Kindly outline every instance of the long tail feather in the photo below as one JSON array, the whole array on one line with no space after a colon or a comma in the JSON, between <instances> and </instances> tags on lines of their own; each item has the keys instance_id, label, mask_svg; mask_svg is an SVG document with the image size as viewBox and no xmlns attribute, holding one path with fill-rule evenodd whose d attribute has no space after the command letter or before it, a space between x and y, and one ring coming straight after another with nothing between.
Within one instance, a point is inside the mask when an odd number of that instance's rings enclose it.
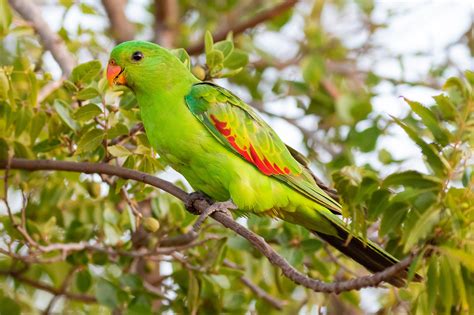
<instances>
[{"instance_id":1,"label":"long tail feather","mask_svg":"<svg viewBox=\"0 0 474 315\"><path fill-rule=\"evenodd\" d=\"M366 268L370 271L375 273L383 270L397 263L398 260L370 241L365 242L355 236L347 243L348 232L343 228L335 225L339 235L330 235L315 231L312 232L334 247ZM405 280L408 275L408 271L404 270L387 281L397 287L401 287L405 286ZM422 278L418 275L415 275L413 281L421 281Z\"/></svg>"}]
</instances>

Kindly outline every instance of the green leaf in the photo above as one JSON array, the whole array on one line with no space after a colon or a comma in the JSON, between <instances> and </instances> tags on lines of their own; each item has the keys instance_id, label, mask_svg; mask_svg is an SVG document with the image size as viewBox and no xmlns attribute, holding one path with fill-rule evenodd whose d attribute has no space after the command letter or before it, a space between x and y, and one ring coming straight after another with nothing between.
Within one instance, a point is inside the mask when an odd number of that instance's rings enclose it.
<instances>
[{"instance_id":1,"label":"green leaf","mask_svg":"<svg viewBox=\"0 0 474 315\"><path fill-rule=\"evenodd\" d=\"M379 136L380 136L381 132L377 126L373 126L359 132L352 128L348 136L348 140L353 145L359 148L363 152L370 152L374 150Z\"/></svg>"},{"instance_id":2,"label":"green leaf","mask_svg":"<svg viewBox=\"0 0 474 315\"><path fill-rule=\"evenodd\" d=\"M143 284L142 280L138 275L134 274L125 274L120 278L120 282L123 287L127 287L134 291L143 288Z\"/></svg>"},{"instance_id":3,"label":"green leaf","mask_svg":"<svg viewBox=\"0 0 474 315\"><path fill-rule=\"evenodd\" d=\"M233 42L228 40L223 40L225 41L221 41L215 44L214 45L214 49L216 49L222 52L224 56L224 58L227 58L232 52L234 48L234 46Z\"/></svg>"},{"instance_id":4,"label":"green leaf","mask_svg":"<svg viewBox=\"0 0 474 315\"><path fill-rule=\"evenodd\" d=\"M401 225L406 215L408 210L407 205L403 203L396 202L391 204L384 210L383 215L380 226L379 233L382 237L387 234L397 227Z\"/></svg>"},{"instance_id":5,"label":"green leaf","mask_svg":"<svg viewBox=\"0 0 474 315\"><path fill-rule=\"evenodd\" d=\"M416 272L419 268L419 265L425 255L425 251L423 251L419 253L418 254L412 262L409 267L408 272L407 278L406 278L408 282L412 281L414 279Z\"/></svg>"},{"instance_id":6,"label":"green leaf","mask_svg":"<svg viewBox=\"0 0 474 315\"><path fill-rule=\"evenodd\" d=\"M378 158L381 163L385 164L389 164L393 162L396 162L393 158L391 153L386 149L381 149L378 154Z\"/></svg>"},{"instance_id":7,"label":"green leaf","mask_svg":"<svg viewBox=\"0 0 474 315\"><path fill-rule=\"evenodd\" d=\"M80 3L80 9L82 13L87 14L93 15L96 14L95 8L89 5L84 3Z\"/></svg>"},{"instance_id":8,"label":"green leaf","mask_svg":"<svg viewBox=\"0 0 474 315\"><path fill-rule=\"evenodd\" d=\"M462 98L466 98L467 96L467 91L462 80L460 78L456 77L451 77L444 83L443 88L443 90L445 90L449 92L451 96L457 98L461 97Z\"/></svg>"},{"instance_id":9,"label":"green leaf","mask_svg":"<svg viewBox=\"0 0 474 315\"><path fill-rule=\"evenodd\" d=\"M5 140L4 138L0 138L0 160L4 160L8 159L8 144Z\"/></svg>"},{"instance_id":10,"label":"green leaf","mask_svg":"<svg viewBox=\"0 0 474 315\"><path fill-rule=\"evenodd\" d=\"M233 49L230 55L228 55L225 59L223 64L226 68L230 69L234 69L236 70L244 67L248 64L249 58L247 53L239 49Z\"/></svg>"},{"instance_id":11,"label":"green leaf","mask_svg":"<svg viewBox=\"0 0 474 315\"><path fill-rule=\"evenodd\" d=\"M56 99L53 106L63 122L71 129L75 131L79 130L79 125L71 118L70 109L70 108L67 103L66 104L63 100L57 99Z\"/></svg>"},{"instance_id":12,"label":"green leaf","mask_svg":"<svg viewBox=\"0 0 474 315\"><path fill-rule=\"evenodd\" d=\"M211 32L207 30L205 34L205 40L204 38L205 44L205 48L206 56L207 58L207 54L213 50L213 38Z\"/></svg>"},{"instance_id":13,"label":"green leaf","mask_svg":"<svg viewBox=\"0 0 474 315\"><path fill-rule=\"evenodd\" d=\"M415 171L410 170L399 173L392 174L385 178L381 186L387 188L391 186L402 186L418 188L422 189L425 188L440 188L443 183L442 179L437 177L424 174Z\"/></svg>"},{"instance_id":14,"label":"green leaf","mask_svg":"<svg viewBox=\"0 0 474 315\"><path fill-rule=\"evenodd\" d=\"M19 137L27 128L30 124L31 122L32 113L30 109L26 107L25 108L21 108L17 113L17 115L15 123L15 137Z\"/></svg>"},{"instance_id":15,"label":"green leaf","mask_svg":"<svg viewBox=\"0 0 474 315\"><path fill-rule=\"evenodd\" d=\"M75 284L78 291L83 292L83 293L88 291L92 284L92 277L88 269L85 269L78 272L77 272L76 276L76 280Z\"/></svg>"},{"instance_id":16,"label":"green leaf","mask_svg":"<svg viewBox=\"0 0 474 315\"><path fill-rule=\"evenodd\" d=\"M18 141L14 141L13 145L14 153L15 157L24 158L32 158L32 154L30 150L22 143Z\"/></svg>"},{"instance_id":17,"label":"green leaf","mask_svg":"<svg viewBox=\"0 0 474 315\"><path fill-rule=\"evenodd\" d=\"M455 260L449 260L449 263L451 267L451 273L453 284L453 286L456 290L457 305L466 305L467 307L468 303L467 292L465 283L464 278L461 271L461 264L459 261ZM466 282L470 280L465 279L467 280Z\"/></svg>"},{"instance_id":18,"label":"green leaf","mask_svg":"<svg viewBox=\"0 0 474 315\"><path fill-rule=\"evenodd\" d=\"M305 81L311 86L318 86L324 74L325 70L325 63L324 59L320 56L316 54L313 54L306 56L302 59L301 64L303 77Z\"/></svg>"},{"instance_id":19,"label":"green leaf","mask_svg":"<svg viewBox=\"0 0 474 315\"><path fill-rule=\"evenodd\" d=\"M437 296L438 291L437 288L439 286L438 271L438 262L437 257L432 257L430 260L429 266L428 267L426 284L428 301L428 308L429 310L433 310Z\"/></svg>"},{"instance_id":20,"label":"green leaf","mask_svg":"<svg viewBox=\"0 0 474 315\"><path fill-rule=\"evenodd\" d=\"M8 297L4 297L0 299L0 315L20 315L21 313L21 309L19 305L18 305L16 301Z\"/></svg>"},{"instance_id":21,"label":"green leaf","mask_svg":"<svg viewBox=\"0 0 474 315\"><path fill-rule=\"evenodd\" d=\"M127 135L129 133L129 129L128 128L125 124L121 123L117 123L108 130L108 136L112 139L119 136L123 135Z\"/></svg>"},{"instance_id":22,"label":"green leaf","mask_svg":"<svg viewBox=\"0 0 474 315\"><path fill-rule=\"evenodd\" d=\"M38 143L33 146L32 150L37 153L43 153L48 152L54 149L59 147L61 144L61 142L57 139L47 139Z\"/></svg>"},{"instance_id":23,"label":"green leaf","mask_svg":"<svg viewBox=\"0 0 474 315\"><path fill-rule=\"evenodd\" d=\"M104 265L107 263L109 258L107 254L102 252L94 252L92 255L92 263L99 266Z\"/></svg>"},{"instance_id":24,"label":"green leaf","mask_svg":"<svg viewBox=\"0 0 474 315\"><path fill-rule=\"evenodd\" d=\"M132 152L128 150L128 149L121 145L115 145L107 148L108 152L112 154L113 156L118 157L124 157L128 156L132 154Z\"/></svg>"},{"instance_id":25,"label":"green leaf","mask_svg":"<svg viewBox=\"0 0 474 315\"><path fill-rule=\"evenodd\" d=\"M188 291L187 295L188 309L188 314L197 314L197 313L199 306L199 291L200 291L198 279L196 277L191 271L188 271Z\"/></svg>"},{"instance_id":26,"label":"green leaf","mask_svg":"<svg viewBox=\"0 0 474 315\"><path fill-rule=\"evenodd\" d=\"M38 91L38 85L36 76L35 72L31 71L29 71L28 74L27 74L30 86L29 93L29 98L31 106L34 107L37 105Z\"/></svg>"},{"instance_id":27,"label":"green leaf","mask_svg":"<svg viewBox=\"0 0 474 315\"><path fill-rule=\"evenodd\" d=\"M436 102L437 106L439 109L444 118L450 120L454 119L454 118L456 114L456 108L449 98L449 97L443 94L438 95L433 97Z\"/></svg>"},{"instance_id":28,"label":"green leaf","mask_svg":"<svg viewBox=\"0 0 474 315\"><path fill-rule=\"evenodd\" d=\"M36 139L40 136L41 132L45 127L46 121L46 114L43 112L38 112L37 114L33 116L31 123L30 132L30 137L31 143L34 143Z\"/></svg>"},{"instance_id":29,"label":"green leaf","mask_svg":"<svg viewBox=\"0 0 474 315\"><path fill-rule=\"evenodd\" d=\"M214 282L218 284L219 287L225 290L229 289L230 287L230 282L227 276L221 275L210 275L210 276Z\"/></svg>"},{"instance_id":30,"label":"green leaf","mask_svg":"<svg viewBox=\"0 0 474 315\"><path fill-rule=\"evenodd\" d=\"M411 228L409 232L405 234L406 235L406 240L404 246L404 251L407 252L419 241L429 235L435 225L439 222L440 216L440 209L428 209L420 216L413 228Z\"/></svg>"},{"instance_id":31,"label":"green leaf","mask_svg":"<svg viewBox=\"0 0 474 315\"><path fill-rule=\"evenodd\" d=\"M392 194L386 189L379 189L373 193L370 200L368 204L368 218L369 220L373 220L379 217L382 212L390 205L389 200Z\"/></svg>"},{"instance_id":32,"label":"green leaf","mask_svg":"<svg viewBox=\"0 0 474 315\"><path fill-rule=\"evenodd\" d=\"M150 299L147 294L140 294L142 295L135 296L133 300L129 304L125 314L128 315L150 315L154 314L152 311L152 307Z\"/></svg>"},{"instance_id":33,"label":"green leaf","mask_svg":"<svg viewBox=\"0 0 474 315\"><path fill-rule=\"evenodd\" d=\"M73 69L70 79L72 81L77 85L90 83L100 72L102 67L100 61L94 60L82 64Z\"/></svg>"},{"instance_id":34,"label":"green leaf","mask_svg":"<svg viewBox=\"0 0 474 315\"><path fill-rule=\"evenodd\" d=\"M0 0L0 38L1 38L8 34L8 32L10 25L12 21L12 13L9 5L7 0Z\"/></svg>"},{"instance_id":35,"label":"green leaf","mask_svg":"<svg viewBox=\"0 0 474 315\"><path fill-rule=\"evenodd\" d=\"M441 251L452 258L457 260L461 263L472 272L474 273L474 253L469 253L463 250L449 247L445 246L442 246L438 249Z\"/></svg>"},{"instance_id":36,"label":"green leaf","mask_svg":"<svg viewBox=\"0 0 474 315\"><path fill-rule=\"evenodd\" d=\"M453 302L453 285L450 268L449 262L446 257L440 257L439 274L439 292L441 299L441 301L445 307L446 310L450 310L452 306Z\"/></svg>"},{"instance_id":37,"label":"green leaf","mask_svg":"<svg viewBox=\"0 0 474 315\"><path fill-rule=\"evenodd\" d=\"M211 73L216 73L222 70L223 66L224 56L222 52L217 50L214 50L206 54L206 63L209 68L211 71Z\"/></svg>"},{"instance_id":38,"label":"green leaf","mask_svg":"<svg viewBox=\"0 0 474 315\"><path fill-rule=\"evenodd\" d=\"M103 140L105 135L103 130L99 129L91 129L81 137L78 143L76 154L80 154L86 152L91 152L95 150L98 146L100 146Z\"/></svg>"},{"instance_id":39,"label":"green leaf","mask_svg":"<svg viewBox=\"0 0 474 315\"><path fill-rule=\"evenodd\" d=\"M428 163L437 175L443 175L446 171L445 167L449 167L448 163L442 160L436 149L431 145L427 143L419 136L417 131L400 120L394 117L392 117L394 120L408 135L421 149L426 158Z\"/></svg>"},{"instance_id":40,"label":"green leaf","mask_svg":"<svg viewBox=\"0 0 474 315\"><path fill-rule=\"evenodd\" d=\"M115 285L108 281L104 279L99 279L96 286L96 293L95 295L99 303L113 309L117 308L119 305L119 289Z\"/></svg>"},{"instance_id":41,"label":"green leaf","mask_svg":"<svg viewBox=\"0 0 474 315\"><path fill-rule=\"evenodd\" d=\"M191 68L191 60L189 55L186 50L182 48L177 48L179 49L174 49L170 51L190 70Z\"/></svg>"},{"instance_id":42,"label":"green leaf","mask_svg":"<svg viewBox=\"0 0 474 315\"><path fill-rule=\"evenodd\" d=\"M414 112L419 116L424 124L431 132L435 138L440 144L444 146L449 143L449 137L450 133L446 129L442 128L440 123L437 119L433 112L429 109L423 106L421 103L412 101L406 98L404 99L409 105Z\"/></svg>"},{"instance_id":43,"label":"green leaf","mask_svg":"<svg viewBox=\"0 0 474 315\"><path fill-rule=\"evenodd\" d=\"M9 81L4 69L0 68L0 97L4 99L6 99L8 98L8 94L10 87ZM0 4L2 1L6 1L4 0L0 0Z\"/></svg>"},{"instance_id":44,"label":"green leaf","mask_svg":"<svg viewBox=\"0 0 474 315\"><path fill-rule=\"evenodd\" d=\"M78 92L76 96L78 100L82 100L82 101L91 99L96 97L100 95L98 90L96 88L92 87L86 87L88 88L83 89Z\"/></svg>"},{"instance_id":45,"label":"green leaf","mask_svg":"<svg viewBox=\"0 0 474 315\"><path fill-rule=\"evenodd\" d=\"M73 117L75 119L79 121L87 121L94 118L101 114L102 114L102 110L98 105L94 104L88 104L81 107L74 112Z\"/></svg>"}]
</instances>

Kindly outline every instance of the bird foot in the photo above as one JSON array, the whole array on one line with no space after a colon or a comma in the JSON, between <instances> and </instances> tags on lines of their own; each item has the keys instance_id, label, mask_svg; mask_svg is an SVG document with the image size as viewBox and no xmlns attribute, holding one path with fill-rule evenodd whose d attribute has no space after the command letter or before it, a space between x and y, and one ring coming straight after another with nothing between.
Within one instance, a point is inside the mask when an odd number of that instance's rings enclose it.
<instances>
[{"instance_id":1,"label":"bird foot","mask_svg":"<svg viewBox=\"0 0 474 315\"><path fill-rule=\"evenodd\" d=\"M227 200L229 201L221 202L217 202L211 205L202 212L197 220L193 225L192 230L194 232L198 232L206 218L216 212L222 212L229 216L231 216L229 210L234 210L238 208L231 200Z\"/></svg>"},{"instance_id":2,"label":"bird foot","mask_svg":"<svg viewBox=\"0 0 474 315\"><path fill-rule=\"evenodd\" d=\"M197 191L198 192L192 192L189 196L188 200L185 203L185 208L191 213L195 215L200 215L201 211L197 209L194 205L196 201L201 200L207 201L210 204L214 203L211 199L201 192Z\"/></svg>"}]
</instances>

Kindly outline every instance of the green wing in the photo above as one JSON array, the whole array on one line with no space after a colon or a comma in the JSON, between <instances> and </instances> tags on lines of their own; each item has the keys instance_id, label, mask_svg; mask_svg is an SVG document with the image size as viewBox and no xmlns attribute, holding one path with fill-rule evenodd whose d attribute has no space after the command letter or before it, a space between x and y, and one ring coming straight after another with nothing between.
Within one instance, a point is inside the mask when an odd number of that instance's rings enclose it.
<instances>
[{"instance_id":1,"label":"green wing","mask_svg":"<svg viewBox=\"0 0 474 315\"><path fill-rule=\"evenodd\" d=\"M211 83L203 82L194 85L189 93L185 98L186 103L190 110L224 146L259 169L263 174L277 178L306 196L336 213L340 213L340 205L317 185L310 171L296 160L287 147L271 127L258 117L251 107L227 90Z\"/></svg>"}]
</instances>

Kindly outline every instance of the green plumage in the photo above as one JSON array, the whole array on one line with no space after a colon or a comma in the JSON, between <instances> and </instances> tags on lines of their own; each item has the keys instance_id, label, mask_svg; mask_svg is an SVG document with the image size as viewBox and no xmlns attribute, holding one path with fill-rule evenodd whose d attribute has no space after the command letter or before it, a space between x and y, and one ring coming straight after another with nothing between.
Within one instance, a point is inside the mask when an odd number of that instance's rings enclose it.
<instances>
[{"instance_id":1,"label":"green plumage","mask_svg":"<svg viewBox=\"0 0 474 315\"><path fill-rule=\"evenodd\" d=\"M290 151L273 130L244 102L227 90L211 83L204 83L197 80L181 62L167 50L152 43L133 41L118 45L111 53L111 58L122 68L127 84L136 95L141 111L141 115L148 138L161 157L186 178L193 188L206 194L218 201L232 200L241 211L276 217L307 228L373 272L381 270L395 263L396 259L375 244L363 241L354 235L346 247L346 242L350 234L348 228L339 217L340 205L318 186L308 168L293 157L296 153ZM132 54L139 50L145 57L139 61L131 59ZM391 284L403 285L403 275L392 278Z\"/></svg>"}]
</instances>

